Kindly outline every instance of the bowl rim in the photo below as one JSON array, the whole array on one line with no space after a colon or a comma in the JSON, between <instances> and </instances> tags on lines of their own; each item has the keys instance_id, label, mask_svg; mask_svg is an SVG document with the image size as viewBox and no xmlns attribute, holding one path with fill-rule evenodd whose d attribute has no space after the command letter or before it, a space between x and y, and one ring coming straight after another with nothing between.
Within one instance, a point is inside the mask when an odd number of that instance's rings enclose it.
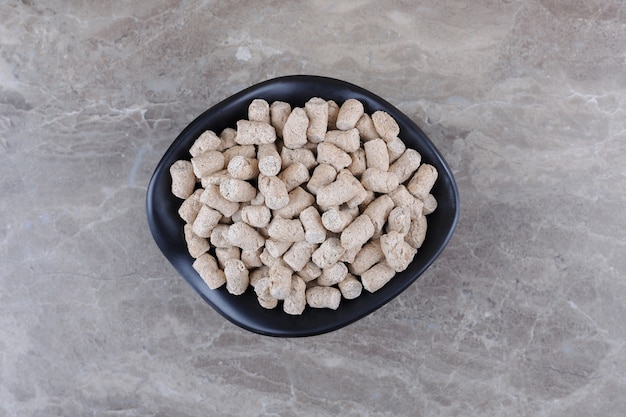
<instances>
[{"instance_id":1,"label":"bowl rim","mask_svg":"<svg viewBox=\"0 0 626 417\"><path fill-rule=\"evenodd\" d=\"M212 308L229 321L242 328L262 335L280 337L297 337L312 336L330 332L346 326L372 313L390 302L418 279L441 254L454 234L460 215L459 192L452 171L440 152L415 122L394 106L374 93L349 82L329 77L314 75L289 75L269 79L248 87L213 105L189 123L169 146L157 165L150 179L146 194L146 214L152 235L160 250L177 271ZM445 191L450 203L443 233L438 235L438 244L431 249L427 258L421 259L418 254L407 271L400 272L391 281L401 276L401 281L395 282L391 290L388 284L380 290L371 294L364 291L361 296L354 300L342 299L340 307L336 310L306 308L302 316L289 316L278 307L272 310L266 310L257 305L258 312L247 305L237 308L234 304L243 301L242 297L250 298L250 289L242 296L229 295L223 287L216 290L210 290L191 266L194 259L189 255L183 238L184 252L175 244L180 242L184 223L176 211L182 201L170 193L169 200L159 200L157 196L166 197L164 186L170 187L169 166L183 154L188 151L190 145L209 125L213 126L231 119L237 120L248 117L240 106L247 105L255 98L264 98L270 102L288 94L303 96L302 100L292 100L292 107L304 104L303 100L324 94L315 94L329 89L347 99L346 93L350 93L363 102L367 113L380 109L389 112L403 129L399 135L407 147L419 143L419 153L428 155L428 162L436 166L439 172L438 182L434 187L442 187L441 182L445 179ZM376 302L364 308L357 300L365 296ZM299 91L305 85L312 92L307 97ZM224 127L213 129L218 135ZM410 267L420 260L415 271ZM294 325L299 319L303 326ZM238 114L228 113L236 108ZM311 314L321 317L317 321ZM267 317L276 321L269 323ZM172 235L178 226L180 230ZM174 211L173 201L177 204ZM279 309L280 317L275 313Z\"/></svg>"}]
</instances>

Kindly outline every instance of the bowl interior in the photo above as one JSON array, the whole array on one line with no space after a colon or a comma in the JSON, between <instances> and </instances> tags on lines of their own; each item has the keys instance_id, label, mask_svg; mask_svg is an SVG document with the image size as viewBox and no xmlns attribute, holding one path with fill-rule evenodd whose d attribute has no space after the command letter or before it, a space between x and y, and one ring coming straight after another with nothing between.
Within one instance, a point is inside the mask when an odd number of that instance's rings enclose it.
<instances>
[{"instance_id":1,"label":"bowl interior","mask_svg":"<svg viewBox=\"0 0 626 417\"><path fill-rule=\"evenodd\" d=\"M392 105L369 91L347 82L325 77L303 75L277 78L250 87L217 104L199 116L183 130L166 152L157 166L149 184L146 203L148 222L155 241L166 257L187 282L218 312L236 325L256 333L273 336L294 337L315 335L335 330L351 323L378 309L398 295L418 278L440 254L450 239L458 222L459 212L458 190L452 174L443 157L419 127ZM280 100L302 108L307 100L315 96L336 101L339 105L349 98L356 98L364 104L365 111L370 114L377 110L384 110L394 117L400 126L400 137L408 147L416 149L422 156L422 161L437 167L439 177L432 191L438 202L437 210L428 216L428 229L426 239L408 269L398 274L380 290L374 293L363 292L361 296L353 300L342 300L338 310L306 308L301 316L290 316L283 312L280 306L270 311L259 306L252 288L239 297L229 294L224 287L211 291L192 267L193 259L188 253L183 233L184 222L176 213L182 201L172 194L169 167L176 159L190 159L188 150L198 136L206 130L212 130L218 134L226 127L235 127L237 120L247 118L247 107L254 98L261 98L270 102Z\"/></svg>"}]
</instances>

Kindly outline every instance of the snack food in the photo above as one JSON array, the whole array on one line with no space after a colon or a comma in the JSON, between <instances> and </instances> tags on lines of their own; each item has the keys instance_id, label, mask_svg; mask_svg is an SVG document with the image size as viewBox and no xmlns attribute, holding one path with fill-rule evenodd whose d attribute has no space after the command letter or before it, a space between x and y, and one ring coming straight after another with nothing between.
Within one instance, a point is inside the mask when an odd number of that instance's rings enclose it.
<instances>
[{"instance_id":1,"label":"snack food","mask_svg":"<svg viewBox=\"0 0 626 417\"><path fill-rule=\"evenodd\" d=\"M225 284L227 292L238 296L252 287L260 305L265 308L282 307L286 314L299 315L308 307L337 309L342 299L355 299L364 290L371 292L379 290L397 273L406 269L424 241L427 228L426 215L436 210L437 202L431 191L437 179L437 169L423 162L418 151L406 147L400 138L398 124L388 113L381 111L368 115L359 100L350 99L340 104L314 96L302 107L292 107L287 103L255 99L250 103L247 120L238 120L236 129L227 128L218 135L209 130L200 135L191 147L189 160L177 160L171 167L172 193L183 200L178 214L185 223L184 232L190 255L195 259L194 268L212 290Z\"/></svg>"}]
</instances>

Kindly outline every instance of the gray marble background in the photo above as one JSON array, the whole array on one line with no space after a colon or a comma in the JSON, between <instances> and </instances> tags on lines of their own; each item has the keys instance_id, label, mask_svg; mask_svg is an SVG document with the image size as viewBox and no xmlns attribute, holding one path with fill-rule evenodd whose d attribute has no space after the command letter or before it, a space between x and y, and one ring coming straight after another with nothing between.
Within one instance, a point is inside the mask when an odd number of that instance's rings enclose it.
<instances>
[{"instance_id":1,"label":"gray marble background","mask_svg":"<svg viewBox=\"0 0 626 417\"><path fill-rule=\"evenodd\" d=\"M626 215L626 5L620 0L341 1L112 1L14 0L0 6L0 416L496 416L622 416L626 414ZM231 325L204 303L166 261L151 238L144 212L146 187L157 161L180 131L205 109L257 81L289 74L322 74L362 85L396 105L422 127L450 163L460 188L462 212L456 235L436 263L402 295L367 318L336 332L313 338L277 339L255 335Z\"/></svg>"}]
</instances>

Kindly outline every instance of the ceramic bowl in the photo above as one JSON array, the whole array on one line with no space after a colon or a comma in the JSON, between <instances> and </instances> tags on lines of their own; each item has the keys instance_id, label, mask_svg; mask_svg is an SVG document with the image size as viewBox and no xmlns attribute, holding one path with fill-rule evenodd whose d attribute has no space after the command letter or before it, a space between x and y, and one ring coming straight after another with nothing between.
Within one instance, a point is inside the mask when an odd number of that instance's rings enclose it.
<instances>
[{"instance_id":1,"label":"ceramic bowl","mask_svg":"<svg viewBox=\"0 0 626 417\"><path fill-rule=\"evenodd\" d=\"M380 97L360 87L340 80L317 76L296 75L272 79L252 86L226 99L207 110L187 126L174 141L159 162L149 183L146 202L148 222L155 242L172 265L206 302L224 317L240 327L259 334L281 337L296 337L316 335L336 330L356 321L380 308L397 296L418 279L442 252L452 236L459 218L459 201L458 190L450 168L438 150L420 128L398 109ZM280 306L272 310L265 309L260 306L252 289L239 296L229 294L224 287L214 290L210 290L192 267L194 259L188 254L183 232L183 222L178 215L177 211L182 201L172 194L169 167L177 160L190 158L188 150L198 136L207 129L219 133L226 127L235 128L236 120L247 119L247 107L254 98L262 98L269 102L280 100L301 107L312 97L331 99L340 104L351 97L363 102L367 114L381 109L393 116L400 126L400 137L408 147L416 149L422 156L422 162L435 166L440 174L432 192L438 202L437 210L428 216L428 229L426 239L408 269L399 273L379 291L371 294L364 290L361 296L353 300L342 300L338 310L306 308L301 316L292 316L283 312Z\"/></svg>"}]
</instances>

